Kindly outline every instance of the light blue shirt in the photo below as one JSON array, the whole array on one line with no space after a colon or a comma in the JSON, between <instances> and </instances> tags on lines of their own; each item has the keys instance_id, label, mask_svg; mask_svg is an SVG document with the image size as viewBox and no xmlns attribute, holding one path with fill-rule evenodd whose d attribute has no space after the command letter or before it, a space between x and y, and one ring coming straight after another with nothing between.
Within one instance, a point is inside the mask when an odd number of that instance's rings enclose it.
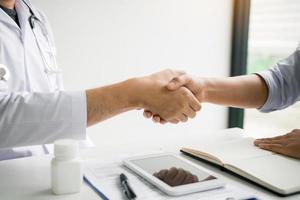
<instances>
[{"instance_id":1,"label":"light blue shirt","mask_svg":"<svg viewBox=\"0 0 300 200\"><path fill-rule=\"evenodd\" d=\"M269 112L277 110L283 109L291 105L300 100L300 45L293 54L286 58L281 60L273 67L266 71L260 72L256 74L260 75L264 79L268 87L268 96L267 100L263 106L259 110L262 112Z\"/></svg>"}]
</instances>

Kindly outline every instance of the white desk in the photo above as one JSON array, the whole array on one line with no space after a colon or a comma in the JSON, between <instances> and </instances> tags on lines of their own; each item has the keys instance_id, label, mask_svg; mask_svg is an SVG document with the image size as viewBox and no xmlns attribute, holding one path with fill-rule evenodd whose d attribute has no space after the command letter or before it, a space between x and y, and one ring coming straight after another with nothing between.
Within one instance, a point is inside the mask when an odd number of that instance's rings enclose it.
<instances>
[{"instance_id":1,"label":"white desk","mask_svg":"<svg viewBox=\"0 0 300 200\"><path fill-rule=\"evenodd\" d=\"M0 162L0 200L41 200L45 199L50 200L54 199L65 200L96 200L100 199L88 186L84 184L81 194L60 196L56 196L51 193L50 186L50 164L51 156L38 156L36 157L32 157ZM137 138L125 143L122 139L117 139L114 141L108 141L104 139L96 141L98 147L84 150L81 153L83 159L100 159L104 157L111 156L122 153L125 154L141 152L166 151L178 152L181 147L196 142L200 143L206 140L202 138L208 138L213 134L208 131L200 133L195 132L189 132L183 128L172 128L168 129L163 129L165 133L156 133L151 135L151 130L145 131L142 136L139 132L131 132L126 134L127 137ZM274 194L245 181L202 163L195 161L193 161L216 172L228 182L259 196L263 199L282 199ZM300 194L283 198L287 200L293 200L300 199ZM153 135L157 137L160 136L160 138L154 138Z\"/></svg>"}]
</instances>

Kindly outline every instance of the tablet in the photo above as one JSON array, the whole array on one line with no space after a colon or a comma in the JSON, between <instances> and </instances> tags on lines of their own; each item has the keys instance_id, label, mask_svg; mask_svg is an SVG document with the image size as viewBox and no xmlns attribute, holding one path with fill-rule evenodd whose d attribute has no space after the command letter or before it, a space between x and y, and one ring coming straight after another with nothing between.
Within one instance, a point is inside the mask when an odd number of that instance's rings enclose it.
<instances>
[{"instance_id":1,"label":"tablet","mask_svg":"<svg viewBox=\"0 0 300 200\"><path fill-rule=\"evenodd\" d=\"M149 182L167 194L173 196L177 196L192 193L224 187L225 185L224 181L220 180L214 173L185 159L184 159L177 155L169 153L165 153L161 154L157 154L147 155L129 158L123 161L124 165Z\"/></svg>"}]
</instances>

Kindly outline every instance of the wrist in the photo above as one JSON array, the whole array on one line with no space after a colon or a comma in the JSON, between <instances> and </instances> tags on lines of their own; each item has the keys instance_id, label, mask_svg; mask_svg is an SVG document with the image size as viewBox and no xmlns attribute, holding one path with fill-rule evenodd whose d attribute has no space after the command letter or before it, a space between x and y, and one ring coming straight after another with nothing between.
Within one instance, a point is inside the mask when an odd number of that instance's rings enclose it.
<instances>
[{"instance_id":1,"label":"wrist","mask_svg":"<svg viewBox=\"0 0 300 200\"><path fill-rule=\"evenodd\" d=\"M127 94L128 98L128 103L131 108L136 108L134 109L140 108L144 108L146 103L144 99L145 99L145 91L147 91L145 83L146 83L146 80L142 78L132 78L125 81L125 93Z\"/></svg>"},{"instance_id":2,"label":"wrist","mask_svg":"<svg viewBox=\"0 0 300 200\"><path fill-rule=\"evenodd\" d=\"M213 85L212 80L208 78L201 78L202 80L202 87L200 95L199 93L200 97L199 97L201 100L201 102L209 102L209 96L211 89L212 91Z\"/></svg>"}]
</instances>

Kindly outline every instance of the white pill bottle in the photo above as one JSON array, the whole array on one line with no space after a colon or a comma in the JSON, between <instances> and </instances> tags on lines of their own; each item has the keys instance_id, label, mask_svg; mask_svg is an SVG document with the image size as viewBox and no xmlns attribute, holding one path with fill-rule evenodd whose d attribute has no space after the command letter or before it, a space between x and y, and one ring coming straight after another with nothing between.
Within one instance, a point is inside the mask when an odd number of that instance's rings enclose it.
<instances>
[{"instance_id":1,"label":"white pill bottle","mask_svg":"<svg viewBox=\"0 0 300 200\"><path fill-rule=\"evenodd\" d=\"M51 179L52 189L53 193L58 195L65 194L76 193L80 192L83 180L83 177L81 161L79 157L78 142L74 140L68 139L64 139L55 141L54 146L54 157L51 162Z\"/></svg>"}]
</instances>

